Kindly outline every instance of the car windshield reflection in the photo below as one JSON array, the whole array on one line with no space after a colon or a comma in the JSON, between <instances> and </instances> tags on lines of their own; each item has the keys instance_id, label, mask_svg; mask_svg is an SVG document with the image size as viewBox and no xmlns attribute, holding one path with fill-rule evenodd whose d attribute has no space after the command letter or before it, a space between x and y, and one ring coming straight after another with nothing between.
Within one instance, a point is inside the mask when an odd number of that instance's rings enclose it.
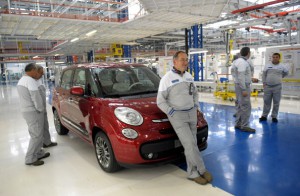
<instances>
[{"instance_id":1,"label":"car windshield reflection","mask_svg":"<svg viewBox=\"0 0 300 196\"><path fill-rule=\"evenodd\" d=\"M147 94L156 93L158 89L160 78L148 68L143 66L132 66L128 67L124 67L102 68L93 68L92 70L95 76L100 84L102 92L105 97L112 97L127 96L143 94Z\"/></svg>"}]
</instances>

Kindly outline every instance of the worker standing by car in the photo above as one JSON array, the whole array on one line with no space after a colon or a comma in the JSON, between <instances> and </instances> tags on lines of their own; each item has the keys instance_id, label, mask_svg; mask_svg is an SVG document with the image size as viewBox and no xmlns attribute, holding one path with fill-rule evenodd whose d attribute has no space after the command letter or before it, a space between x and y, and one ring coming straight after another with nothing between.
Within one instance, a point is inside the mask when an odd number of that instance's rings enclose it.
<instances>
[{"instance_id":1,"label":"worker standing by car","mask_svg":"<svg viewBox=\"0 0 300 196\"><path fill-rule=\"evenodd\" d=\"M187 167L188 179L195 181L196 183L204 185L212 181L212 175L207 171L197 144L197 113L199 109L198 93L194 84L194 80L191 74L186 71L188 64L187 54L183 51L179 51L174 54L173 61L174 65L173 69L166 73L162 78L160 82L157 98L157 105L168 117L183 147L187 163Z\"/></svg>"},{"instance_id":2,"label":"worker standing by car","mask_svg":"<svg viewBox=\"0 0 300 196\"><path fill-rule=\"evenodd\" d=\"M44 71L42 66L38 65L36 65L38 74L37 79L36 77L38 84L38 88L40 93L43 100L44 113L43 126L43 131L44 129L43 136L43 147L46 148L50 147L57 146L57 144L56 142L52 142L51 139L49 130L49 126L47 113L46 104L46 89L42 81L42 76L44 75Z\"/></svg>"},{"instance_id":3,"label":"worker standing by car","mask_svg":"<svg viewBox=\"0 0 300 196\"><path fill-rule=\"evenodd\" d=\"M21 111L24 118L27 124L30 137L29 144L26 155L25 160L25 164L28 165L38 166L44 164L44 161L39 160L50 156L50 153L48 152L45 153L42 148L43 142L43 125L44 111L43 100L41 95L38 89L38 84L36 80L38 77L37 67L33 62L25 66L25 75L18 81L17 88L20 100Z\"/></svg>"},{"instance_id":4,"label":"worker standing by car","mask_svg":"<svg viewBox=\"0 0 300 196\"><path fill-rule=\"evenodd\" d=\"M267 119L267 117L271 109L272 102L273 100L273 107L271 115L272 119L272 122L278 123L277 115L278 116L279 107L281 98L282 84L282 78L286 77L288 74L288 70L285 66L280 63L280 54L275 52L272 56L272 64L266 65L263 71L262 79L264 90L264 95L263 97L264 103L262 116L259 119L260 122L268 120Z\"/></svg>"}]
</instances>

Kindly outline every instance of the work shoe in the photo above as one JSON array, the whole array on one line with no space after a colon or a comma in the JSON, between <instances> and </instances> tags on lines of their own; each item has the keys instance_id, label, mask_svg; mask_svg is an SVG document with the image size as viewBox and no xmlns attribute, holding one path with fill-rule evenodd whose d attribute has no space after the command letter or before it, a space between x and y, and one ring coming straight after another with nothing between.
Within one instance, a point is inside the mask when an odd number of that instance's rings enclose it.
<instances>
[{"instance_id":1,"label":"work shoe","mask_svg":"<svg viewBox=\"0 0 300 196\"><path fill-rule=\"evenodd\" d=\"M233 128L237 129L241 129L241 126L237 125Z\"/></svg>"},{"instance_id":2,"label":"work shoe","mask_svg":"<svg viewBox=\"0 0 300 196\"><path fill-rule=\"evenodd\" d=\"M194 181L199 184L203 185L207 184L208 181L204 178L200 176L199 177L193 178L187 178L190 180Z\"/></svg>"},{"instance_id":3,"label":"work shoe","mask_svg":"<svg viewBox=\"0 0 300 196\"><path fill-rule=\"evenodd\" d=\"M54 147L52 146L57 146L57 142L51 142L49 145L43 144L43 148Z\"/></svg>"},{"instance_id":4,"label":"work shoe","mask_svg":"<svg viewBox=\"0 0 300 196\"><path fill-rule=\"evenodd\" d=\"M252 128L248 127L241 127L240 130L245 132L254 133L256 132L256 130Z\"/></svg>"},{"instance_id":5,"label":"work shoe","mask_svg":"<svg viewBox=\"0 0 300 196\"><path fill-rule=\"evenodd\" d=\"M212 181L212 179L213 179L211 174L207 171L202 175L201 176L205 179L206 179L208 183Z\"/></svg>"},{"instance_id":6,"label":"work shoe","mask_svg":"<svg viewBox=\"0 0 300 196\"><path fill-rule=\"evenodd\" d=\"M259 122L266 121L267 119L267 118L263 116L262 115L260 119L259 117Z\"/></svg>"},{"instance_id":7,"label":"work shoe","mask_svg":"<svg viewBox=\"0 0 300 196\"><path fill-rule=\"evenodd\" d=\"M37 159L40 160L46 158L50 156L50 154L51 153L47 152L41 157Z\"/></svg>"},{"instance_id":8,"label":"work shoe","mask_svg":"<svg viewBox=\"0 0 300 196\"><path fill-rule=\"evenodd\" d=\"M276 118L272 118L272 122L277 123L278 121L278 119Z\"/></svg>"},{"instance_id":9,"label":"work shoe","mask_svg":"<svg viewBox=\"0 0 300 196\"><path fill-rule=\"evenodd\" d=\"M32 163L26 163L26 165L39 166L44 164L44 161L38 160Z\"/></svg>"}]
</instances>

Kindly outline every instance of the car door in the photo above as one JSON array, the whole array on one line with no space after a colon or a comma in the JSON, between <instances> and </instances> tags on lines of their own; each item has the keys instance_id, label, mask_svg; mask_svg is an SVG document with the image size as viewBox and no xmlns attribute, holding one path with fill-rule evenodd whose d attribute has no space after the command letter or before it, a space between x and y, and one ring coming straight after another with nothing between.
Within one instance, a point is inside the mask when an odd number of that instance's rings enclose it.
<instances>
[{"instance_id":1,"label":"car door","mask_svg":"<svg viewBox=\"0 0 300 196\"><path fill-rule=\"evenodd\" d=\"M86 77L86 69L82 68L77 68L74 73L73 82L73 86L78 86L83 88L85 92L83 96L75 95L70 94L69 104L70 120L71 125L75 128L76 131L85 137L88 137L89 123L89 96L87 96L87 92L86 85L87 84Z\"/></svg>"},{"instance_id":2,"label":"car door","mask_svg":"<svg viewBox=\"0 0 300 196\"><path fill-rule=\"evenodd\" d=\"M72 80L73 70L71 69L64 71L62 75L60 86L56 88L56 95L53 96L57 96L59 104L59 108L63 123L63 124L67 124L68 128L69 127L68 123L67 123L70 118L69 105L70 91L72 83Z\"/></svg>"}]
</instances>

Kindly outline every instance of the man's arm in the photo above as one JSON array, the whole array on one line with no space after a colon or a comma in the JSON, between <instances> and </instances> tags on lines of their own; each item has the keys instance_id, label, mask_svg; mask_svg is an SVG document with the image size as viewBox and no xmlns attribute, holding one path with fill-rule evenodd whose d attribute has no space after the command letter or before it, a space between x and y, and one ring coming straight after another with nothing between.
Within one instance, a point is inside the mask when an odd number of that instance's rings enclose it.
<instances>
[{"instance_id":1,"label":"man's arm","mask_svg":"<svg viewBox=\"0 0 300 196\"><path fill-rule=\"evenodd\" d=\"M194 105L199 109L200 108L199 104L199 100L198 91L196 86L193 82L194 88L195 89L193 95Z\"/></svg>"},{"instance_id":2,"label":"man's arm","mask_svg":"<svg viewBox=\"0 0 300 196\"><path fill-rule=\"evenodd\" d=\"M242 90L244 91L246 88L245 80L246 70L246 65L240 62L237 66L237 82Z\"/></svg>"},{"instance_id":3,"label":"man's arm","mask_svg":"<svg viewBox=\"0 0 300 196\"><path fill-rule=\"evenodd\" d=\"M32 80L29 85L30 87L28 88L30 95L31 99L33 102L36 110L40 112L43 112L44 111L43 100L41 95L38 89L38 82L34 80Z\"/></svg>"},{"instance_id":4,"label":"man's arm","mask_svg":"<svg viewBox=\"0 0 300 196\"><path fill-rule=\"evenodd\" d=\"M289 71L286 66L283 66L283 78L287 76L288 76L289 72Z\"/></svg>"},{"instance_id":5,"label":"man's arm","mask_svg":"<svg viewBox=\"0 0 300 196\"><path fill-rule=\"evenodd\" d=\"M262 82L264 86L266 82L267 72L267 64L264 68L262 75Z\"/></svg>"},{"instance_id":6,"label":"man's arm","mask_svg":"<svg viewBox=\"0 0 300 196\"><path fill-rule=\"evenodd\" d=\"M168 94L167 90L163 91L158 91L157 98L157 106L166 114L168 114L172 116L174 114L175 110L171 107L169 105L167 101Z\"/></svg>"}]
</instances>

